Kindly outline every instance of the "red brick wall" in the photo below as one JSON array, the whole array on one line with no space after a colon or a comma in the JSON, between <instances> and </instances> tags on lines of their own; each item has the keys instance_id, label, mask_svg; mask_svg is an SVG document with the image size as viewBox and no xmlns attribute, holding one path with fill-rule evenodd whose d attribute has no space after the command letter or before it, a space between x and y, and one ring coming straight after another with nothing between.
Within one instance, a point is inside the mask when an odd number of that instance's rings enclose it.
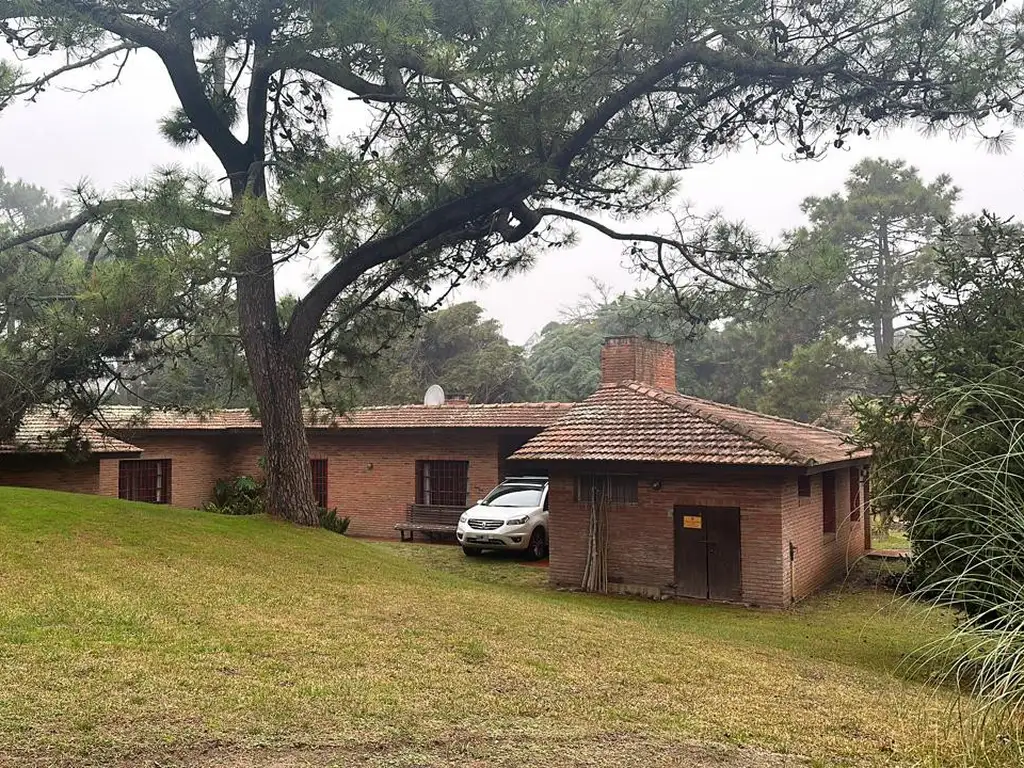
<instances>
[{"instance_id":1,"label":"red brick wall","mask_svg":"<svg viewBox=\"0 0 1024 768\"><path fill-rule=\"evenodd\" d=\"M96 494L99 490L100 462L95 458L79 463L72 463L62 456L32 455L1 455L0 460L0 486L15 486L76 493Z\"/></svg>"},{"instance_id":2,"label":"red brick wall","mask_svg":"<svg viewBox=\"0 0 1024 768\"><path fill-rule=\"evenodd\" d=\"M119 469L119 459L101 459L99 463L99 481L97 494L106 496L118 497ZM173 481L173 466L172 468L172 483Z\"/></svg>"},{"instance_id":3,"label":"red brick wall","mask_svg":"<svg viewBox=\"0 0 1024 768\"><path fill-rule=\"evenodd\" d=\"M330 433L314 432L310 434L311 457L328 459L328 505L353 518L349 532L358 536L397 537L394 525L406 519L406 505L415 501L416 460L469 460L469 504L488 493L499 481L500 458L526 439L517 432L497 430L347 430ZM141 432L124 436L143 450L142 459L170 459L172 463L171 503L176 506L200 507L210 500L216 480L244 475L262 476L258 461L263 452L259 435L193 434L161 434ZM25 469L19 475L5 470L4 460L0 458L0 484L29 485L117 497L119 459L93 460L86 470L45 463L40 456L25 457Z\"/></svg>"},{"instance_id":4,"label":"red brick wall","mask_svg":"<svg viewBox=\"0 0 1024 768\"><path fill-rule=\"evenodd\" d=\"M637 505L609 509L609 578L619 590L645 593L672 592L674 579L674 506L738 507L741 511L741 572L744 603L771 606L784 606L780 503L782 478L776 473L708 469L698 472L685 472L680 469L662 470L647 468L640 471ZM588 506L574 502L574 480L579 471L601 472L597 466L585 469L568 467L553 470L551 483L550 578L555 586L579 587L583 575L589 519ZM657 492L650 485L657 478L663 485ZM622 473L621 467L609 470Z\"/></svg>"},{"instance_id":5,"label":"red brick wall","mask_svg":"<svg viewBox=\"0 0 1024 768\"><path fill-rule=\"evenodd\" d=\"M784 573L784 593L787 602L799 600L814 593L830 583L846 575L850 567L865 551L865 527L870 525L869 516L862 511L858 522L851 519L849 467L835 470L836 484L836 533L824 533L822 507L822 474L810 475L810 497L798 497L796 474L784 484L782 496L783 520L783 544L786 567ZM790 541L796 546L792 568L788 565Z\"/></svg>"},{"instance_id":6,"label":"red brick wall","mask_svg":"<svg viewBox=\"0 0 1024 768\"><path fill-rule=\"evenodd\" d=\"M229 476L229 445L224 435L210 434L184 435L149 433L140 432L125 437L134 445L144 450L141 459L146 460L171 459L171 486L170 503L175 506L198 509L211 499L214 486L217 480ZM118 459L101 461L99 491L103 495L118 496Z\"/></svg>"},{"instance_id":7,"label":"red brick wall","mask_svg":"<svg viewBox=\"0 0 1024 768\"><path fill-rule=\"evenodd\" d=\"M469 504L487 494L499 481L499 434L494 430L462 430L449 432L442 430L369 430L365 431L348 430L332 433L310 433L310 458L328 460L328 506L337 508L340 515L352 517L349 534L357 536L396 537L395 524L406 520L406 506L414 502L416 489L415 467L417 460L469 460ZM255 437L234 446L230 465L231 473L259 475L258 459L262 452L261 442Z\"/></svg>"},{"instance_id":8,"label":"red brick wall","mask_svg":"<svg viewBox=\"0 0 1024 768\"><path fill-rule=\"evenodd\" d=\"M675 391L676 387L675 354L672 346L658 342L634 337L613 337L606 340L601 350L601 361L602 383L617 383L628 380L640 381L670 391Z\"/></svg>"}]
</instances>

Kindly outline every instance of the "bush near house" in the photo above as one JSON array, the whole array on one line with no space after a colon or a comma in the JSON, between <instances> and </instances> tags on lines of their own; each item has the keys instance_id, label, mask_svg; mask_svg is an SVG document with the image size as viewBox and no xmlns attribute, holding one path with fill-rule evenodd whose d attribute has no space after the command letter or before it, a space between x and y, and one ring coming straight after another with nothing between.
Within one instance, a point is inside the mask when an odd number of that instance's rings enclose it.
<instances>
[{"instance_id":1,"label":"bush near house","mask_svg":"<svg viewBox=\"0 0 1024 768\"><path fill-rule=\"evenodd\" d=\"M336 533L344 535L349 527L351 520L348 516L340 517L336 508L327 509L321 508L319 512L320 526L325 529Z\"/></svg>"},{"instance_id":2,"label":"bush near house","mask_svg":"<svg viewBox=\"0 0 1024 768\"><path fill-rule=\"evenodd\" d=\"M264 490L263 483L248 476L241 476L231 480L220 479L216 482L213 494L213 500L204 507L206 511L229 515L250 515L259 514L264 511Z\"/></svg>"},{"instance_id":3,"label":"bush near house","mask_svg":"<svg viewBox=\"0 0 1024 768\"><path fill-rule=\"evenodd\" d=\"M212 501L205 505L205 511L219 514L243 516L261 514L265 511L265 487L263 481L247 476L240 476L232 480L219 479L215 485ZM339 534L345 534L352 520L347 516L340 516L336 508L329 509L321 508L318 513L321 527Z\"/></svg>"}]
</instances>

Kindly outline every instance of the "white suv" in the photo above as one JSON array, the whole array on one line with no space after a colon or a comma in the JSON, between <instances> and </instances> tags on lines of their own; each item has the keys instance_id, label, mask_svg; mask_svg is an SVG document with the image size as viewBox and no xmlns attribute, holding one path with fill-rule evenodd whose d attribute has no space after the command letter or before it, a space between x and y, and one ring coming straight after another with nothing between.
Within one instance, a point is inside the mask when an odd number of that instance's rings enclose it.
<instances>
[{"instance_id":1,"label":"white suv","mask_svg":"<svg viewBox=\"0 0 1024 768\"><path fill-rule=\"evenodd\" d=\"M531 559L540 560L548 554L548 483L546 478L532 477L507 478L489 494L461 516L457 528L456 536L466 556L477 556L484 550L515 550L527 552Z\"/></svg>"}]
</instances>

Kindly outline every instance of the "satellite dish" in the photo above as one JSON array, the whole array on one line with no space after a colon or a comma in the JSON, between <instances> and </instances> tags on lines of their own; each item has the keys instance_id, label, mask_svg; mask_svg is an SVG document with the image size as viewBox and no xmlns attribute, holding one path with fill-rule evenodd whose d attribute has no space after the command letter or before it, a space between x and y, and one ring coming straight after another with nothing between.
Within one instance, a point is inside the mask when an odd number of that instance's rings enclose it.
<instances>
[{"instance_id":1,"label":"satellite dish","mask_svg":"<svg viewBox=\"0 0 1024 768\"><path fill-rule=\"evenodd\" d=\"M426 391L424 398L424 405L437 407L445 405L445 395L444 391L440 386L435 384L430 386Z\"/></svg>"}]
</instances>

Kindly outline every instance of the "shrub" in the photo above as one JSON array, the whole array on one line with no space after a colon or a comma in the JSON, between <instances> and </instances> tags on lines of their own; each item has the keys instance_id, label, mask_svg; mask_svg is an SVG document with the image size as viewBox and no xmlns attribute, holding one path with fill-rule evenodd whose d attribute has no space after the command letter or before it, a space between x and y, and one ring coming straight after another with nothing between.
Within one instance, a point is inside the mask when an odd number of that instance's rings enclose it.
<instances>
[{"instance_id":1,"label":"shrub","mask_svg":"<svg viewBox=\"0 0 1024 768\"><path fill-rule=\"evenodd\" d=\"M957 682L989 703L1007 704L1015 715L1024 707L1024 430L1024 234L1021 229L984 217L970 233L947 233L938 250L936 287L923 301L908 344L891 357L894 390L886 397L858 405L861 434L876 448L872 480L877 506L891 517L906 521L913 560L906 579L918 598L959 611L962 619L940 656Z\"/></svg>"},{"instance_id":2,"label":"shrub","mask_svg":"<svg viewBox=\"0 0 1024 768\"><path fill-rule=\"evenodd\" d=\"M329 509L321 508L319 512L320 523L321 527L339 534L345 535L350 523L350 516L340 517L336 508Z\"/></svg>"},{"instance_id":3,"label":"shrub","mask_svg":"<svg viewBox=\"0 0 1024 768\"><path fill-rule=\"evenodd\" d=\"M264 484L249 476L241 476L231 480L219 479L215 485L213 501L204 506L206 510L214 513L232 515L253 515L262 513L264 509Z\"/></svg>"},{"instance_id":4,"label":"shrub","mask_svg":"<svg viewBox=\"0 0 1024 768\"><path fill-rule=\"evenodd\" d=\"M913 493L905 501L918 510L909 532L915 549L909 576L917 597L962 611L962 618L950 645L954 660L949 671L959 684L990 701L1009 705L1012 713L1024 706L1024 522L1024 392L1020 388L1006 389L988 382L976 382L953 390L949 395L972 412L970 429L945 429L935 436L933 448L917 462Z\"/></svg>"}]
</instances>

